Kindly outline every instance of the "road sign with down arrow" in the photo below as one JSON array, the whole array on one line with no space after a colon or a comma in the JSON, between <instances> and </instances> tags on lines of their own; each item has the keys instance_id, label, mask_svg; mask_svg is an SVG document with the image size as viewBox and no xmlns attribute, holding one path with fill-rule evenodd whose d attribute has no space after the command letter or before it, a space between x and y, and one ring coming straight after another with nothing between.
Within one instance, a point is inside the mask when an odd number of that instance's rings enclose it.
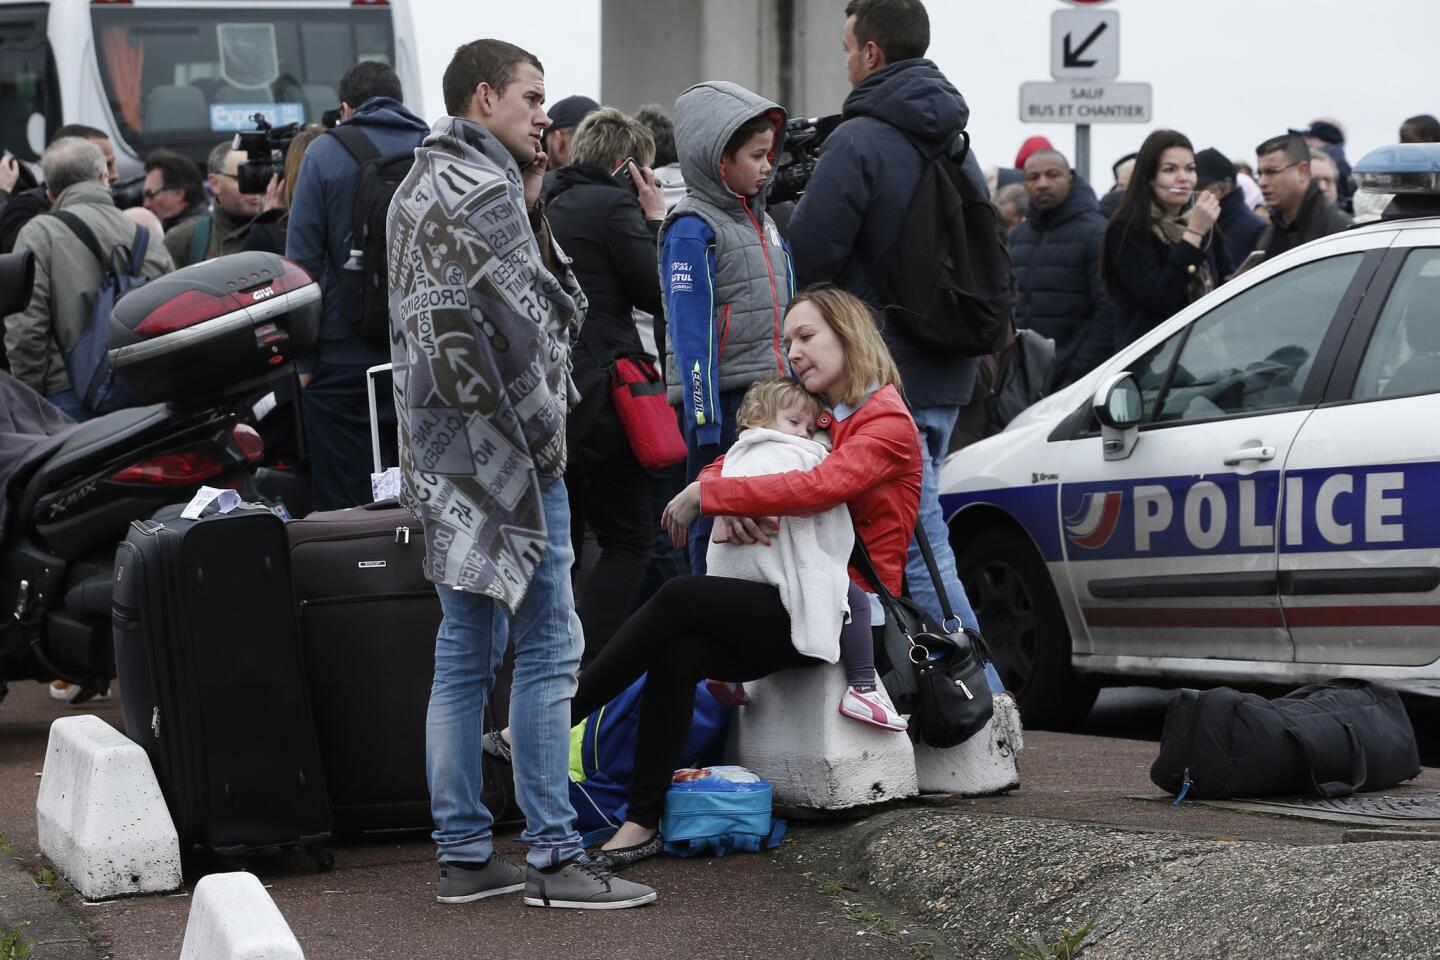
<instances>
[{"instance_id":1,"label":"road sign with down arrow","mask_svg":"<svg viewBox=\"0 0 1440 960\"><path fill-rule=\"evenodd\" d=\"M1051 73L1054 78L1114 79L1119 73L1119 12L1110 10L1077 9L1073 10L1057 10L1052 14L1051 43Z\"/></svg>"}]
</instances>

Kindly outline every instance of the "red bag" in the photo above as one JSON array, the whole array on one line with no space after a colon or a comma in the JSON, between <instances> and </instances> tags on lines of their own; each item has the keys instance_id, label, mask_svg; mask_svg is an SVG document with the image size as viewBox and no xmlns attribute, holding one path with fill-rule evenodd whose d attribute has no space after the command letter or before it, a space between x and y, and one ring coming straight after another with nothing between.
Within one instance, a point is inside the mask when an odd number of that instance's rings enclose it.
<instances>
[{"instance_id":1,"label":"red bag","mask_svg":"<svg viewBox=\"0 0 1440 960\"><path fill-rule=\"evenodd\" d=\"M644 357L618 357L611 366L612 400L638 462L647 470L656 470L672 466L686 459L687 448L679 429L675 412L667 402L665 384L655 366Z\"/></svg>"}]
</instances>

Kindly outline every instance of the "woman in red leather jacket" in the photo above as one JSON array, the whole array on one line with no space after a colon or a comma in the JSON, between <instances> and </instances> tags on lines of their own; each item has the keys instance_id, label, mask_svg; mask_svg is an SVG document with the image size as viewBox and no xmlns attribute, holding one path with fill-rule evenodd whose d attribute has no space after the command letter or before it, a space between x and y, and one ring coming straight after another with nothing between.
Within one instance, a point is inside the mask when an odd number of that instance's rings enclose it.
<instances>
[{"instance_id":1,"label":"woman in red leather jacket","mask_svg":"<svg viewBox=\"0 0 1440 960\"><path fill-rule=\"evenodd\" d=\"M786 310L783 333L791 370L810 392L827 399L833 451L813 469L751 477L723 477L717 460L667 506L664 520L678 546L699 514L718 516L715 533L765 550L779 515L802 516L847 504L880 578L893 593L900 593L907 548L914 531L921 485L921 451L916 428L899 393L899 374L864 303L839 289L820 287L797 294ZM660 852L659 821L670 779L689 733L697 681L751 681L784 669L823 663L798 653L791 644L789 619L774 585L712 576L683 576L669 580L619 630L582 676L571 709L577 723L649 672L642 702L626 822L598 856L616 869ZM863 575L851 567L851 580L869 590Z\"/></svg>"}]
</instances>

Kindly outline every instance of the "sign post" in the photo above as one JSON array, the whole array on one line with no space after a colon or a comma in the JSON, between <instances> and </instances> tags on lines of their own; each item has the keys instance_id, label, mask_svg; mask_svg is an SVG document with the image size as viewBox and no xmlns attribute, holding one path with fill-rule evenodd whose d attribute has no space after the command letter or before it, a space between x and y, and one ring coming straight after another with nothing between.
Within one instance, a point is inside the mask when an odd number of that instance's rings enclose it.
<instances>
[{"instance_id":1,"label":"sign post","mask_svg":"<svg viewBox=\"0 0 1440 960\"><path fill-rule=\"evenodd\" d=\"M1026 82L1020 88L1019 117L1022 122L1066 122L1075 124L1075 171L1088 182L1090 174L1090 123L1095 122L1150 123L1153 91L1148 83L1113 83L1119 75L1119 11L1096 9L1107 0L1065 0L1071 7L1053 12L1051 22L1051 73L1054 83Z\"/></svg>"}]
</instances>

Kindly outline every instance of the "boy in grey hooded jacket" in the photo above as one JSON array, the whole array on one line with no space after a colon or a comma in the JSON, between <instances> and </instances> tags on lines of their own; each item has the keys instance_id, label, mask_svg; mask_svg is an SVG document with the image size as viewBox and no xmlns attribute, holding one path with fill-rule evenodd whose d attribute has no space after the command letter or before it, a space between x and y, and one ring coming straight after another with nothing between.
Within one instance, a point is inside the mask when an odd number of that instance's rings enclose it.
<instances>
[{"instance_id":1,"label":"boy in grey hooded jacket","mask_svg":"<svg viewBox=\"0 0 1440 960\"><path fill-rule=\"evenodd\" d=\"M734 83L710 80L687 89L675 102L675 141L688 193L669 214L662 229L660 267L668 327L666 370L670 404L679 406L688 449L686 478L691 481L735 441L734 415L746 388L756 380L789 373L780 334L784 310L795 289L789 253L764 205L774 159L782 149L786 113L776 104ZM703 517L690 528L689 547L692 572L703 575L711 518Z\"/></svg>"}]
</instances>

